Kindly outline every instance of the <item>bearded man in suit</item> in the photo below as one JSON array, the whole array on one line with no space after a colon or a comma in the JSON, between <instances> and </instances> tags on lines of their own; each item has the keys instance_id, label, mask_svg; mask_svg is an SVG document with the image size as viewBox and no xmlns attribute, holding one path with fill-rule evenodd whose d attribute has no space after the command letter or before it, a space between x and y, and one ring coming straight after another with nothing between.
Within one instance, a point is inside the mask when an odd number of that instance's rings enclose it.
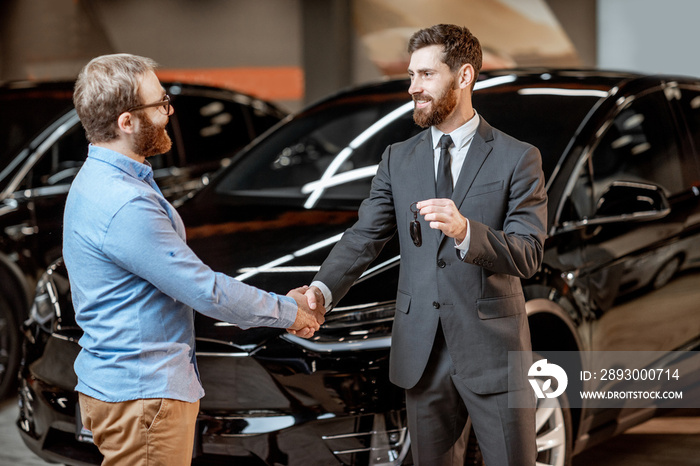
<instances>
[{"instance_id":1,"label":"bearded man in suit","mask_svg":"<svg viewBox=\"0 0 700 466\"><path fill-rule=\"evenodd\" d=\"M410 93L415 103L414 121L427 130L407 140L389 146L384 152L368 198L361 205L358 222L344 234L323 264L306 294L311 306L333 307L377 256L386 242L398 231L401 253L401 265L392 338L390 377L393 383L406 389L406 406L414 462L426 466L464 464L458 441L469 419L487 465L534 465L536 456L534 402L531 408L509 407L509 391L534 398L526 389L522 370L509 371L508 352L530 352L531 344L521 280L535 274L541 262L545 237L547 199L539 151L533 146L517 140L490 126L472 107L472 91L482 63L480 42L465 27L441 24L415 32L409 42Z\"/></svg>"}]
</instances>

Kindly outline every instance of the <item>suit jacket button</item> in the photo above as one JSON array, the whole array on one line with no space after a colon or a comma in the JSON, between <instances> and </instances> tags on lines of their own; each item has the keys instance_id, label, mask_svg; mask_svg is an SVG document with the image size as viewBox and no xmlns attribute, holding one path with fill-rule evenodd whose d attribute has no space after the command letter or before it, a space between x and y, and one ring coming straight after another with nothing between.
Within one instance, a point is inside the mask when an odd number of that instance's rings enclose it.
<instances>
[{"instance_id":1,"label":"suit jacket button","mask_svg":"<svg viewBox=\"0 0 700 466\"><path fill-rule=\"evenodd\" d=\"M439 309L440 308L440 304L437 302L433 302L433 306L435 309Z\"/></svg>"},{"instance_id":2,"label":"suit jacket button","mask_svg":"<svg viewBox=\"0 0 700 466\"><path fill-rule=\"evenodd\" d=\"M445 268L446 266L446 262L444 260L440 259L437 262L438 267L441 268Z\"/></svg>"}]
</instances>

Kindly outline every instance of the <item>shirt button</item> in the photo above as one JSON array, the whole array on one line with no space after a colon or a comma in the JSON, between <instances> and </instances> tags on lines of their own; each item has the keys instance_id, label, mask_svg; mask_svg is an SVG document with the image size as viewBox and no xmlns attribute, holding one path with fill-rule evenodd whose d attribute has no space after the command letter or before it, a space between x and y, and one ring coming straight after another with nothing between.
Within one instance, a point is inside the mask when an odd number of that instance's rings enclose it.
<instances>
[{"instance_id":1,"label":"shirt button","mask_svg":"<svg viewBox=\"0 0 700 466\"><path fill-rule=\"evenodd\" d=\"M437 262L437 266L440 268L445 268L446 266L446 262L444 260L440 259Z\"/></svg>"},{"instance_id":2,"label":"shirt button","mask_svg":"<svg viewBox=\"0 0 700 466\"><path fill-rule=\"evenodd\" d=\"M440 304L437 302L433 302L433 306L435 309L439 309L440 308Z\"/></svg>"}]
</instances>

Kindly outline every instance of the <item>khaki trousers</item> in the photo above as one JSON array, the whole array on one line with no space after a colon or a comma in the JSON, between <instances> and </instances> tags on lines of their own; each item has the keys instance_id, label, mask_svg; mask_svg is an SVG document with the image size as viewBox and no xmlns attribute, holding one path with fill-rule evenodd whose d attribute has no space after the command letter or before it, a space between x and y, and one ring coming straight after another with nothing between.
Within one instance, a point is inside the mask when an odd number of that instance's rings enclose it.
<instances>
[{"instance_id":1,"label":"khaki trousers","mask_svg":"<svg viewBox=\"0 0 700 466\"><path fill-rule=\"evenodd\" d=\"M121 465L166 466L191 464L194 439L196 417L199 409L199 401L191 403L170 399L142 399L113 403L101 401L79 392L79 402L83 426L92 431L94 442L104 456L103 466Z\"/></svg>"}]
</instances>

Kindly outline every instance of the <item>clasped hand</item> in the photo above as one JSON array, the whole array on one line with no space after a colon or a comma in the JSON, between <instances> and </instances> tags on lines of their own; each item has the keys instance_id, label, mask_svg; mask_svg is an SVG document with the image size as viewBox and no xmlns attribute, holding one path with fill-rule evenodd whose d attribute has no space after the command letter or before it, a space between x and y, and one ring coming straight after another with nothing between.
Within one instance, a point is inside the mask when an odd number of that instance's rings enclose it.
<instances>
[{"instance_id":1,"label":"clasped hand","mask_svg":"<svg viewBox=\"0 0 700 466\"><path fill-rule=\"evenodd\" d=\"M298 308L296 319L292 327L286 329L290 333L305 338L310 338L318 330L325 320L324 316L326 311L323 305L323 297L318 288L314 287L321 295L321 301L317 300L314 293L309 286L303 286L292 290L286 295L296 300ZM308 296L314 296L312 299Z\"/></svg>"}]
</instances>

